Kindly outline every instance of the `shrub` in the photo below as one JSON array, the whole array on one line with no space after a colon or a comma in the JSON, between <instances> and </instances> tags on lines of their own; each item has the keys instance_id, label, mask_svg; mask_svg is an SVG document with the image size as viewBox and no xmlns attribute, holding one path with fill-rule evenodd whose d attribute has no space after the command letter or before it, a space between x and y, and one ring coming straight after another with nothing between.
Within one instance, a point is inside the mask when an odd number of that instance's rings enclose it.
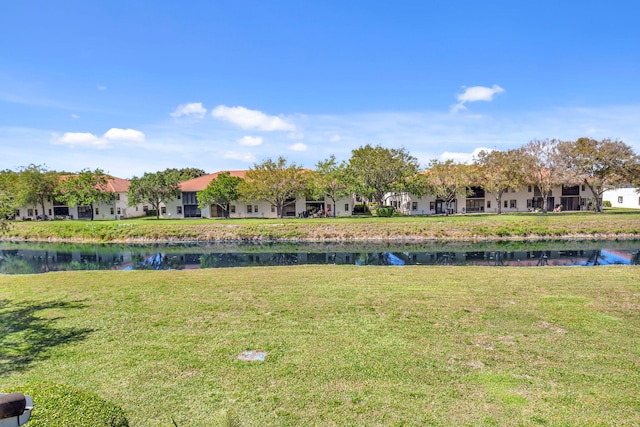
<instances>
[{"instance_id":1,"label":"shrub","mask_svg":"<svg viewBox=\"0 0 640 427\"><path fill-rule=\"evenodd\" d=\"M381 207L376 208L376 215L379 217L389 217L393 216L394 210L394 208L390 206L385 206Z\"/></svg>"},{"instance_id":2,"label":"shrub","mask_svg":"<svg viewBox=\"0 0 640 427\"><path fill-rule=\"evenodd\" d=\"M604 207L611 208L612 206L611 201L607 200L604 200L602 203L602 207Z\"/></svg>"},{"instance_id":3,"label":"shrub","mask_svg":"<svg viewBox=\"0 0 640 427\"><path fill-rule=\"evenodd\" d=\"M129 423L120 407L101 398L98 395L59 383L32 383L13 390L33 397L34 408L28 426L33 427L58 426L81 427L128 427Z\"/></svg>"}]
</instances>

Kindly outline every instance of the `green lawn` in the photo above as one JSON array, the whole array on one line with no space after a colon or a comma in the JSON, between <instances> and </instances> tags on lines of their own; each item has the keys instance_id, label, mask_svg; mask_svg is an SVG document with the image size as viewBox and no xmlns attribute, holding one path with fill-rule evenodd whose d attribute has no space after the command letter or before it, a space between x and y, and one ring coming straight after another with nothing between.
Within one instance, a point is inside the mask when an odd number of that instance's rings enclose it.
<instances>
[{"instance_id":1,"label":"green lawn","mask_svg":"<svg viewBox=\"0 0 640 427\"><path fill-rule=\"evenodd\" d=\"M613 209L599 215L589 212L502 214L479 214L444 216L407 216L388 218L370 217L302 219L293 218L279 219L232 219L158 220L149 218L118 221L71 221L11 222L12 227L3 237L11 239L46 240L118 241L235 240L304 240L327 241L372 240L459 240L539 239L574 238L590 239L609 238L637 238L640 234L640 210L629 210Z\"/></svg>"},{"instance_id":2,"label":"green lawn","mask_svg":"<svg viewBox=\"0 0 640 427\"><path fill-rule=\"evenodd\" d=\"M82 272L0 277L0 390L35 381L60 382L88 390L122 407L133 426L210 426L225 411L244 425L567 425L640 425L640 267L562 268L362 268L345 266L299 267L180 271ZM268 350L265 362L240 362L236 356L244 350Z\"/></svg>"}]
</instances>

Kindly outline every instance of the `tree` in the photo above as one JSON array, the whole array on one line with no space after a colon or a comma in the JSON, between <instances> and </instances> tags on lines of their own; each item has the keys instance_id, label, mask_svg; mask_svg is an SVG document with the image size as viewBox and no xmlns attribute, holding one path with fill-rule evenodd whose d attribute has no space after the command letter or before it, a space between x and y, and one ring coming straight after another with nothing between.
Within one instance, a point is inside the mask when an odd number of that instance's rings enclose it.
<instances>
[{"instance_id":1,"label":"tree","mask_svg":"<svg viewBox=\"0 0 640 427\"><path fill-rule=\"evenodd\" d=\"M568 180L576 184L585 184L591 191L595 200L597 213L602 211L602 196L606 190L615 188L629 182L629 171L633 169L638 159L632 148L621 141L607 139L599 140L587 138L580 138L576 141L566 141L559 144L559 152L568 173Z\"/></svg>"},{"instance_id":2,"label":"tree","mask_svg":"<svg viewBox=\"0 0 640 427\"><path fill-rule=\"evenodd\" d=\"M204 190L197 192L197 198L200 209L213 204L220 206L222 208L225 218L229 218L229 210L231 202L239 199L239 186L243 179L239 177L231 176L230 172L220 172L208 185Z\"/></svg>"},{"instance_id":3,"label":"tree","mask_svg":"<svg viewBox=\"0 0 640 427\"><path fill-rule=\"evenodd\" d=\"M55 190L58 183L59 177L58 173L54 171L50 171L43 165L30 164L29 166L23 167L19 171L21 189L20 200L21 204L41 206L43 219L45 216L45 201L52 199L55 195Z\"/></svg>"},{"instance_id":4,"label":"tree","mask_svg":"<svg viewBox=\"0 0 640 427\"><path fill-rule=\"evenodd\" d=\"M563 166L562 160L558 149L559 141L554 139L547 139L543 140L532 140L521 148L522 152L522 161L521 165L524 178L524 181L538 188L543 200L543 208L544 212L549 211L548 198L552 191L553 187L562 184L564 176L563 175L566 170Z\"/></svg>"},{"instance_id":5,"label":"tree","mask_svg":"<svg viewBox=\"0 0 640 427\"><path fill-rule=\"evenodd\" d=\"M89 206L91 209L91 220L94 220L94 204L104 202L112 202L115 198L115 194L108 189L109 177L100 168L93 171L86 169L75 175L65 176L61 178L55 192L59 193L56 199L68 205L83 206Z\"/></svg>"},{"instance_id":6,"label":"tree","mask_svg":"<svg viewBox=\"0 0 640 427\"><path fill-rule=\"evenodd\" d=\"M164 174L175 174L178 176L179 182L181 182L196 178L207 174L204 170L197 168L184 168L180 169L172 168L168 168L164 170Z\"/></svg>"},{"instance_id":7,"label":"tree","mask_svg":"<svg viewBox=\"0 0 640 427\"><path fill-rule=\"evenodd\" d=\"M9 170L0 171L0 233L8 229L8 224L7 220L14 217L18 204L17 196L19 189L19 177L16 172Z\"/></svg>"},{"instance_id":8,"label":"tree","mask_svg":"<svg viewBox=\"0 0 640 427\"><path fill-rule=\"evenodd\" d=\"M134 206L139 203L150 203L153 208L156 212L156 218L159 219L160 213L160 204L169 202L177 197L180 193L179 180L179 176L172 172L165 172L161 171L154 173L146 173L140 178L134 176L130 181L130 186L128 192L128 202L130 206Z\"/></svg>"},{"instance_id":9,"label":"tree","mask_svg":"<svg viewBox=\"0 0 640 427\"><path fill-rule=\"evenodd\" d=\"M337 200L350 194L350 186L348 182L346 170L347 166L344 162L338 164L333 154L327 159L320 161L316 164L316 169L311 173L310 178L313 193L317 197L328 197L333 203L333 208L332 210L334 218L336 215L336 202Z\"/></svg>"},{"instance_id":10,"label":"tree","mask_svg":"<svg viewBox=\"0 0 640 427\"><path fill-rule=\"evenodd\" d=\"M389 193L410 191L413 187L415 177L419 169L419 165L417 159L409 154L404 148L398 149L390 149L379 146L367 145L354 150L348 164L347 170L350 182L355 192L373 201L379 206L383 205Z\"/></svg>"},{"instance_id":11,"label":"tree","mask_svg":"<svg viewBox=\"0 0 640 427\"><path fill-rule=\"evenodd\" d=\"M475 159L477 183L487 192L493 195L496 201L498 209L498 214L502 214L502 197L505 192L509 190L517 190L519 186L523 184L523 169L520 165L522 161L522 152L517 149L513 149L506 151L497 151L499 150L487 151L483 150L479 152L477 158Z\"/></svg>"},{"instance_id":12,"label":"tree","mask_svg":"<svg viewBox=\"0 0 640 427\"><path fill-rule=\"evenodd\" d=\"M265 200L275 207L278 216L283 218L284 212L284 207L296 202L295 198L305 193L308 187L307 178L303 169L294 163L287 165L286 158L280 157L276 160L268 159L259 164L255 164L254 167L246 172L245 179L240 186L240 194L242 199L249 200Z\"/></svg>"},{"instance_id":13,"label":"tree","mask_svg":"<svg viewBox=\"0 0 640 427\"><path fill-rule=\"evenodd\" d=\"M429 164L427 170L422 176L424 186L429 194L433 194L436 198L445 202L447 208L459 197L466 197L471 193L469 185L471 181L470 176L470 166L464 164L456 163L452 160L447 160L443 162L434 158ZM445 213L448 215L448 208Z\"/></svg>"}]
</instances>

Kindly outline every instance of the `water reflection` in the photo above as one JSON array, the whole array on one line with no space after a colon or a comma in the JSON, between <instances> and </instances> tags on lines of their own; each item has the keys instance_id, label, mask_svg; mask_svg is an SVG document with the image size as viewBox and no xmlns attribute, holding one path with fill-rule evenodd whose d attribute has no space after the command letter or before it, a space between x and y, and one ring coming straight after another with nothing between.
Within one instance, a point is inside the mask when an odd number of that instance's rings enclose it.
<instances>
[{"instance_id":1,"label":"water reflection","mask_svg":"<svg viewBox=\"0 0 640 427\"><path fill-rule=\"evenodd\" d=\"M592 266L618 264L635 265L640 264L640 241L625 241L621 242L557 242L470 244L407 244L403 245L385 244L372 245L354 244L332 244L281 245L277 244L253 245L226 244L180 245L93 245L0 243L0 274L24 274L74 270L150 270L269 266L285 266L309 264L329 264L367 266L439 265L444 266L515 266L522 267L545 266Z\"/></svg>"}]
</instances>

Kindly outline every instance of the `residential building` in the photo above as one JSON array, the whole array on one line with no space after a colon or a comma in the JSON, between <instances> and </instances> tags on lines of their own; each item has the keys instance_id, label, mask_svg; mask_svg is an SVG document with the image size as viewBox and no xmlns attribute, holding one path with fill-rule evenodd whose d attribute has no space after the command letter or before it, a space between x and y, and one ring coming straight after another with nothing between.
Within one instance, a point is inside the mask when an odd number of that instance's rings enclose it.
<instances>
[{"instance_id":1,"label":"residential building","mask_svg":"<svg viewBox=\"0 0 640 427\"><path fill-rule=\"evenodd\" d=\"M215 204L201 208L198 205L197 192L205 189L213 179L217 178L220 173L229 172L231 176L244 178L247 170L234 170L232 171L221 171L185 181L180 184L180 196L162 206L160 214L162 218L213 218L225 216L222 208ZM324 212L328 215L333 215L333 210L337 211L335 216L351 216L353 205L353 197L349 196L338 200L334 207L330 199L313 200L302 197L291 200L284 208L283 217L295 217L316 212ZM230 204L229 218L277 218L278 214L275 207L265 200L250 201L238 200Z\"/></svg>"},{"instance_id":2,"label":"residential building","mask_svg":"<svg viewBox=\"0 0 640 427\"><path fill-rule=\"evenodd\" d=\"M625 208L640 209L640 193L636 187L629 186L605 191L603 195L603 201L609 201L612 207L621 208Z\"/></svg>"},{"instance_id":3,"label":"residential building","mask_svg":"<svg viewBox=\"0 0 640 427\"><path fill-rule=\"evenodd\" d=\"M389 204L402 213L408 215L422 215L452 213L493 213L498 212L497 202L494 196L480 187L471 187L471 194L466 197L460 197L448 205L442 200L437 199L432 194L419 197L406 193L391 195L387 199ZM586 210L589 202L593 197L591 190L583 185L561 185L553 188L552 192L548 196L549 211L561 205L561 211L575 211ZM532 185L528 185L515 190L505 191L502 195L502 212L525 212L544 208L543 199L539 189Z\"/></svg>"},{"instance_id":4,"label":"residential building","mask_svg":"<svg viewBox=\"0 0 640 427\"><path fill-rule=\"evenodd\" d=\"M140 204L132 207L128 205L128 199L127 195L130 183L128 180L115 177L109 177L107 184L107 190L115 195L114 202L98 203L93 205L93 219L120 219L138 217L146 215L146 210L144 204ZM29 205L21 207L16 210L16 219L28 220L45 219L92 219L92 206L68 206L52 197L45 201L44 207L45 211L41 213L42 205Z\"/></svg>"}]
</instances>

